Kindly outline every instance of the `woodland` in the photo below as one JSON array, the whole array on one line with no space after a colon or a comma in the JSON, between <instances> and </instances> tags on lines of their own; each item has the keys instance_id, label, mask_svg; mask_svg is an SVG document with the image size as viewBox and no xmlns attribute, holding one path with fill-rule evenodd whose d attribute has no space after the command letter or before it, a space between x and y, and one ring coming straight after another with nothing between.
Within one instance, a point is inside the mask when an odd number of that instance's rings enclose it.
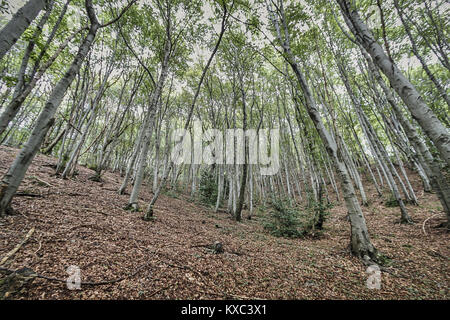
<instances>
[{"instance_id":1,"label":"woodland","mask_svg":"<svg viewBox=\"0 0 450 320\"><path fill-rule=\"evenodd\" d=\"M450 165L450 61L450 2L444 0L0 0L0 300L25 299L449 299Z\"/></svg>"}]
</instances>

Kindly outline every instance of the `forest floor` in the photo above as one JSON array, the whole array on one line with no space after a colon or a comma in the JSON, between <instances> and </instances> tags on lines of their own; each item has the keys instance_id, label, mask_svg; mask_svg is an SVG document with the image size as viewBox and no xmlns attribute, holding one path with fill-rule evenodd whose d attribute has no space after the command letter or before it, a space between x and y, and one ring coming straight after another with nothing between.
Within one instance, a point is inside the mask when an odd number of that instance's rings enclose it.
<instances>
[{"instance_id":1,"label":"forest floor","mask_svg":"<svg viewBox=\"0 0 450 320\"><path fill-rule=\"evenodd\" d=\"M169 196L162 194L155 207L155 220L147 223L141 219L142 213L123 210L129 196L116 193L122 179L118 174L105 172L102 183L88 180L94 171L78 166L79 173L74 179L63 180L54 175L56 159L39 154L34 160L19 190L24 194L39 194L39 197L20 196L13 199L13 207L18 213L0 220L0 259L22 241L31 228L34 232L25 244L2 266L14 270L24 267L30 268L40 275L62 280L61 282L37 278L20 292L8 296L14 299L347 299L449 299L449 234L438 226L446 219L434 194L423 193L418 176L411 176L420 202L419 206L408 205L409 212L416 224L399 225L399 209L386 207L370 185L366 186L372 205L363 208L372 241L378 250L388 257L388 262L381 274L381 289L367 289L367 267L349 253L350 226L346 218L346 210L344 204L337 204L332 208L323 233L319 238L287 239L270 236L261 225L262 213L255 215L252 220L245 219L246 211L242 223L234 222L226 212L215 213L181 195ZM82 282L95 282L126 278L115 283L102 285L81 285L81 290L67 290L65 280L69 275L66 270L71 264L80 267ZM17 149L0 147L0 174L4 174L15 156ZM223 243L225 253L215 254L206 247L217 241ZM141 193L140 204L144 209L151 197L145 186Z\"/></svg>"}]
</instances>

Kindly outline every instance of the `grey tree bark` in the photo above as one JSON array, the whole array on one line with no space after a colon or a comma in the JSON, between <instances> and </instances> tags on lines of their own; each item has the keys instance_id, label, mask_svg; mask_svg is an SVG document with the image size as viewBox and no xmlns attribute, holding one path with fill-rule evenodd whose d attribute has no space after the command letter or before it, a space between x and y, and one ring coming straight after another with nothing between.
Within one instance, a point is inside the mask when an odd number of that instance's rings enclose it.
<instances>
[{"instance_id":1,"label":"grey tree bark","mask_svg":"<svg viewBox=\"0 0 450 320\"><path fill-rule=\"evenodd\" d=\"M91 24L88 32L83 40L73 61L63 77L58 82L52 91L48 100L38 118L35 126L27 142L17 156L8 171L2 179L0 189L0 216L12 212L10 204L13 197L23 179L26 172L33 159L40 147L49 129L53 124L55 120L54 118L56 111L63 99L66 91L79 71L83 61L90 49L100 25L96 17L91 0L86 0L86 7Z\"/></svg>"},{"instance_id":2,"label":"grey tree bark","mask_svg":"<svg viewBox=\"0 0 450 320\"><path fill-rule=\"evenodd\" d=\"M450 183L441 172L439 163L435 160L425 143L420 137L417 131L411 123L405 116L399 106L396 102L390 90L386 85L374 63L363 48L360 49L367 62L369 71L377 81L385 95L387 100L404 130L407 136L417 153L426 174L430 179L431 184L437 195L447 215L447 228L450 228Z\"/></svg>"},{"instance_id":3,"label":"grey tree bark","mask_svg":"<svg viewBox=\"0 0 450 320\"><path fill-rule=\"evenodd\" d=\"M363 46L372 58L373 61L388 78L392 86L408 108L412 115L417 121L426 134L435 145L439 152L442 159L450 166L450 132L439 120L431 109L425 103L417 90L403 74L395 64L391 61L382 48L376 41L366 25L364 24L356 10L351 8L348 0L337 0L345 19L345 21L358 42Z\"/></svg>"},{"instance_id":4,"label":"grey tree bark","mask_svg":"<svg viewBox=\"0 0 450 320\"><path fill-rule=\"evenodd\" d=\"M36 122L36 124L28 140L16 157L8 171L3 177L0 183L0 216L7 214L12 212L11 201L19 186L23 179L28 168L39 149L48 131L53 124L55 120L54 116L65 95L68 88L79 71L84 60L90 49L99 28L106 26L116 21L123 15L124 11L115 19L106 24L102 25L98 22L92 2L92 0L85 0L85 5L90 23L89 31L83 39L76 55L63 77L59 80L53 89L47 101ZM136 1L133 1L124 9L126 10Z\"/></svg>"},{"instance_id":5,"label":"grey tree bark","mask_svg":"<svg viewBox=\"0 0 450 320\"><path fill-rule=\"evenodd\" d=\"M47 0L30 0L14 14L12 18L3 28L0 32L0 61L4 56L16 42L34 19L36 18L39 13L47 4Z\"/></svg>"},{"instance_id":6,"label":"grey tree bark","mask_svg":"<svg viewBox=\"0 0 450 320\"><path fill-rule=\"evenodd\" d=\"M398 0L394 0L394 5L398 13L403 25L406 32L411 43L411 48L414 54L417 58L421 64L424 70L429 78L434 84L438 91L440 96L442 97L450 108L450 100L444 89L439 81L435 77L429 68L424 59L419 52L419 51L408 24L405 20L404 14L402 9L398 2Z\"/></svg>"},{"instance_id":7,"label":"grey tree bark","mask_svg":"<svg viewBox=\"0 0 450 320\"><path fill-rule=\"evenodd\" d=\"M164 84L168 74L169 63L170 53L170 48L169 41L166 41L165 53L160 76L157 82L157 85L154 91L150 102L149 119L148 123L142 143L142 149L140 153L139 160L139 167L137 168L136 177L134 182L133 187L128 204L128 207L134 210L139 210L138 202L137 202L144 175L144 170L146 166L147 158L150 145L151 136L153 132L154 128L155 117L159 104L160 98Z\"/></svg>"},{"instance_id":8,"label":"grey tree bark","mask_svg":"<svg viewBox=\"0 0 450 320\"><path fill-rule=\"evenodd\" d=\"M203 81L211 63L218 49L221 42L226 29L229 16L229 11L233 9L234 1L232 6L228 11L228 9L225 3L222 4L224 10L221 23L221 30L218 39L212 52L203 70L198 84L196 90L192 103L190 107L189 113L184 126L184 129L187 130L189 126L193 113L200 91ZM167 170L167 174L164 174L158 187L154 192L154 194L147 208L144 216L144 220L151 220L153 216L153 207L156 202L163 187L165 186L168 174L172 169L174 163L171 161Z\"/></svg>"},{"instance_id":9,"label":"grey tree bark","mask_svg":"<svg viewBox=\"0 0 450 320\"><path fill-rule=\"evenodd\" d=\"M71 40L80 32L87 28L83 27L75 32L64 41L59 47L53 55L49 58L47 62L40 67L30 82L28 82L24 89L19 93L13 97L13 98L5 108L0 116L0 135L5 131L12 119L16 116L25 100L29 95L35 87L38 82L44 74L46 70L50 67L57 58L61 52L65 49Z\"/></svg>"},{"instance_id":10,"label":"grey tree bark","mask_svg":"<svg viewBox=\"0 0 450 320\"><path fill-rule=\"evenodd\" d=\"M283 26L284 38L281 35L281 30L272 10L269 7L269 15L276 30L278 39L283 48L283 50L286 55L287 61L291 67L296 77L303 92L305 101L305 106L310 117L313 122L320 137L325 146L327 152L332 160L341 183L351 226L351 250L353 254L366 260L377 260L377 253L375 248L371 243L364 216L355 193L354 188L344 163L339 159L338 155L337 144L331 137L328 131L323 124L320 114L317 109L314 98L304 76L301 72L298 66L289 44L289 35L283 10L282 2L280 2L280 21Z\"/></svg>"}]
</instances>

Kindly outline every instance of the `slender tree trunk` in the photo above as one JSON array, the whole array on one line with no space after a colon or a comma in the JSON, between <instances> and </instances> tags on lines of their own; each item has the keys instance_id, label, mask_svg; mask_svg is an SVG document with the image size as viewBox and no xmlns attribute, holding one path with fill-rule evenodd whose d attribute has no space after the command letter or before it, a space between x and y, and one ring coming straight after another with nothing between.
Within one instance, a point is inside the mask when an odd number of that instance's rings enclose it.
<instances>
[{"instance_id":1,"label":"slender tree trunk","mask_svg":"<svg viewBox=\"0 0 450 320\"><path fill-rule=\"evenodd\" d=\"M129 160L126 171L125 176L121 185L121 186L118 191L118 194L124 194L130 178L137 159L141 149L143 139L144 139L145 130L148 125L148 121L150 112L148 112L142 124L140 129L133 149L132 154Z\"/></svg>"},{"instance_id":2,"label":"slender tree trunk","mask_svg":"<svg viewBox=\"0 0 450 320\"><path fill-rule=\"evenodd\" d=\"M285 53L288 61L296 77L303 92L305 100L305 106L310 117L313 122L320 137L325 146L326 150L333 162L337 173L340 180L351 225L351 250L353 254L365 260L376 260L376 249L371 243L364 216L355 193L354 188L345 165L339 158L336 142L332 140L330 134L324 125L307 82L300 70L292 53L289 44L289 36L282 5L281 6L281 21L284 28L285 39L282 38L278 22L273 15L273 13L269 8L269 12L272 21L277 31L277 35Z\"/></svg>"},{"instance_id":3,"label":"slender tree trunk","mask_svg":"<svg viewBox=\"0 0 450 320\"><path fill-rule=\"evenodd\" d=\"M249 164L249 197L248 201L249 205L249 214L247 217L248 220L251 220L253 213L253 173L253 165L251 164Z\"/></svg>"},{"instance_id":4,"label":"slender tree trunk","mask_svg":"<svg viewBox=\"0 0 450 320\"><path fill-rule=\"evenodd\" d=\"M13 94L13 99L16 98L23 89L26 84L25 76L30 58L35 46L36 42L41 34L42 30L50 15L53 5L53 0L48 3L47 9L45 13L39 21L31 39L30 39L23 55L21 65L18 74L17 78L17 82Z\"/></svg>"},{"instance_id":5,"label":"slender tree trunk","mask_svg":"<svg viewBox=\"0 0 450 320\"><path fill-rule=\"evenodd\" d=\"M219 172L218 175L218 190L215 208L215 212L217 212L220 206L221 200L222 199L223 187L224 174L223 173L224 169L224 165L223 164L219 164L218 167Z\"/></svg>"},{"instance_id":6,"label":"slender tree trunk","mask_svg":"<svg viewBox=\"0 0 450 320\"><path fill-rule=\"evenodd\" d=\"M91 23L89 31L80 46L78 52L64 76L58 82L54 88L44 108L37 119L36 124L27 142L23 148L19 153L8 171L4 176L1 182L0 193L0 216L12 211L11 210L10 203L19 186L23 179L28 168L39 149L49 129L55 121L54 117L57 109L61 103L68 88L79 71L84 59L89 51L100 25L95 16L91 1L86 0L86 5Z\"/></svg>"},{"instance_id":7,"label":"slender tree trunk","mask_svg":"<svg viewBox=\"0 0 450 320\"><path fill-rule=\"evenodd\" d=\"M244 203L246 184L247 181L248 165L247 157L248 149L246 141L245 132L247 128L247 121L246 100L246 96L244 88L243 79L243 74L239 75L240 85L240 89L242 97L243 126L243 146L242 146L244 154L244 162L242 172L240 189L239 190L239 197L237 205L235 214L234 216L236 221L241 221L242 214L242 210Z\"/></svg>"},{"instance_id":8,"label":"slender tree trunk","mask_svg":"<svg viewBox=\"0 0 450 320\"><path fill-rule=\"evenodd\" d=\"M226 29L227 24L229 16L227 7L225 3L223 3L223 7L224 11L222 16L221 29L218 39L212 52L203 70L194 96L184 128L186 131L189 126L193 113L195 105L197 101L200 91L201 87L207 71L218 49ZM161 190L165 185L167 177L164 174L158 188L154 192L153 197L148 206L145 214L143 218L145 220L150 220L153 215L153 207L157 200L159 196ZM168 171L170 171L174 163L170 162Z\"/></svg>"},{"instance_id":9,"label":"slender tree trunk","mask_svg":"<svg viewBox=\"0 0 450 320\"><path fill-rule=\"evenodd\" d=\"M142 148L139 158L139 162L133 187L127 207L135 210L139 210L138 202L138 198L144 175L152 132L153 132L154 128L155 116L158 110L159 103L163 87L168 74L170 54L171 52L171 45L169 39L166 39L164 50L164 57L162 63L160 76L151 98L149 110L150 115L149 116L148 127L146 128L145 135L143 139Z\"/></svg>"},{"instance_id":10,"label":"slender tree trunk","mask_svg":"<svg viewBox=\"0 0 450 320\"><path fill-rule=\"evenodd\" d=\"M386 151L379 141L373 128L366 117L364 112L358 112L360 119L362 125L366 134L373 145L378 157L380 160L388 182L391 189L392 193L400 208L401 214L401 223L412 223L412 220L407 212L406 206L401 198L398 188L393 176L393 173L396 172L388 156Z\"/></svg>"},{"instance_id":11,"label":"slender tree trunk","mask_svg":"<svg viewBox=\"0 0 450 320\"><path fill-rule=\"evenodd\" d=\"M19 94L12 99L2 112L0 116L0 134L2 134L6 129L11 120L16 116L26 98L27 98L37 84L38 80L42 77L45 72L53 63L59 55L67 46L72 39L84 29L84 27L73 34L69 37L61 44L57 50L48 60L45 64L40 67L36 74L33 78Z\"/></svg>"},{"instance_id":12,"label":"slender tree trunk","mask_svg":"<svg viewBox=\"0 0 450 320\"><path fill-rule=\"evenodd\" d=\"M392 86L408 108L412 115L417 121L427 135L435 145L439 152L442 159L450 166L450 132L439 120L431 109L425 103L416 88L412 85L395 64L391 61L382 48L376 41L367 27L362 21L357 11L350 8L349 0L337 0L340 6L347 24L359 43L363 46L373 59L373 61L388 78Z\"/></svg>"},{"instance_id":13,"label":"slender tree trunk","mask_svg":"<svg viewBox=\"0 0 450 320\"><path fill-rule=\"evenodd\" d=\"M66 131L66 128L65 128L59 132L59 133L51 143L43 150L42 151L43 154L51 154L52 151L57 144L62 138L64 135Z\"/></svg>"},{"instance_id":14,"label":"slender tree trunk","mask_svg":"<svg viewBox=\"0 0 450 320\"><path fill-rule=\"evenodd\" d=\"M409 140L418 154L418 157L424 159L422 161L425 172L430 179L431 184L437 195L447 215L447 228L450 229L450 183L446 177L441 172L439 163L434 159L424 141L420 137L418 133L411 123L406 119L397 103L395 101L393 96L372 61L362 47L361 51L367 62L369 70L378 82L384 93L396 116L404 130Z\"/></svg>"},{"instance_id":15,"label":"slender tree trunk","mask_svg":"<svg viewBox=\"0 0 450 320\"><path fill-rule=\"evenodd\" d=\"M0 61L4 56L16 42L34 19L36 18L40 11L44 8L47 3L46 0L30 0L14 14L12 18L3 28L0 32Z\"/></svg>"},{"instance_id":16,"label":"slender tree trunk","mask_svg":"<svg viewBox=\"0 0 450 320\"><path fill-rule=\"evenodd\" d=\"M435 77L429 68L424 59L420 54L415 41L412 35L408 24L405 20L403 13L403 11L399 5L398 0L394 0L394 5L401 20L405 30L411 43L411 47L414 54L417 58L421 64L425 72L429 78L434 84L438 91L440 96L442 97L450 108L450 100L444 89L440 83Z\"/></svg>"},{"instance_id":17,"label":"slender tree trunk","mask_svg":"<svg viewBox=\"0 0 450 320\"><path fill-rule=\"evenodd\" d=\"M87 123L86 124L82 134L75 148L73 149L70 157L61 176L65 180L68 176L72 175L75 170L77 164L77 160L80 153L82 147L85 141L90 128L93 123L95 119L97 114L96 107L94 104L90 109L88 113L91 113L90 117Z\"/></svg>"}]
</instances>

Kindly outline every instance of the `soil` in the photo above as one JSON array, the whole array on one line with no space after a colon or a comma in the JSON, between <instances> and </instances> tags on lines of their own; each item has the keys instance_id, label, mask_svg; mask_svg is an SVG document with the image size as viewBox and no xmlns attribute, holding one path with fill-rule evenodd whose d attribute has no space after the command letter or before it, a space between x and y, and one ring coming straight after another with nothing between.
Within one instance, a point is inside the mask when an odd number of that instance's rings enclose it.
<instances>
[{"instance_id":1,"label":"soil","mask_svg":"<svg viewBox=\"0 0 450 320\"><path fill-rule=\"evenodd\" d=\"M267 233L262 226L264 212L258 212L248 221L245 210L243 222L234 222L226 212L214 213L212 209L200 205L181 194L163 193L154 208L155 219L150 222L142 221L143 213L124 210L129 196L116 194L122 180L118 173L105 172L100 182L89 180L95 172L82 166L77 166L78 174L72 179L63 180L54 174L55 158L39 155L34 160L12 204L16 213L0 220L0 260L22 241L31 228L35 228L34 233L2 267L17 270L25 267L44 277L59 279L61 281L36 278L19 291L8 294L7 299L449 299L449 234L440 225L446 220L435 194L424 193L418 176L411 174L412 182L420 202L419 206L408 205L409 213L416 223L412 226L399 224L400 210L384 206L385 197L379 198L370 182L365 185L372 204L363 208L372 242L385 257L385 264L381 274L381 289L369 289L366 284L368 277L367 266L349 253L350 226L346 218L346 210L343 204L335 204L320 236L295 239L276 238ZM70 265L80 268L82 285L80 290L69 290L65 282L69 275L66 271ZM0 147L0 174L4 174L16 155L17 149ZM151 197L150 187L144 186L139 199L140 207L145 209ZM217 242L221 242L224 252L219 254L210 248ZM119 279L114 283L91 285L82 283L95 283Z\"/></svg>"}]
</instances>

